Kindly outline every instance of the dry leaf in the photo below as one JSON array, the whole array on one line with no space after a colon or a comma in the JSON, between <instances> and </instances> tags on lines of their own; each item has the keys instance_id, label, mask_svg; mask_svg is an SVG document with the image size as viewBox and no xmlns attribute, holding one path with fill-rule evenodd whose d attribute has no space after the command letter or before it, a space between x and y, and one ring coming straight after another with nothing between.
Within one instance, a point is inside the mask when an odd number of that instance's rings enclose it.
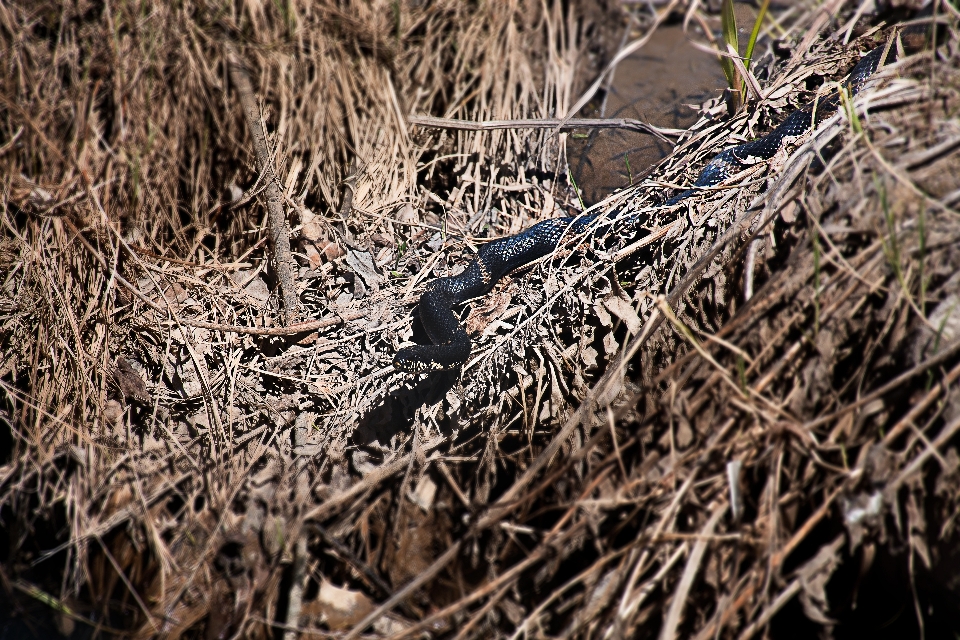
<instances>
[{"instance_id":1,"label":"dry leaf","mask_svg":"<svg viewBox=\"0 0 960 640\"><path fill-rule=\"evenodd\" d=\"M642 322L629 300L623 297L615 295L611 295L604 300L603 304L611 313L623 321L628 331L632 335L636 335L642 330Z\"/></svg>"},{"instance_id":2,"label":"dry leaf","mask_svg":"<svg viewBox=\"0 0 960 640\"><path fill-rule=\"evenodd\" d=\"M317 599L312 601L303 603L301 610L301 616L315 617L331 630L340 630L350 628L359 622L374 609L374 605L368 597L361 592L339 587L323 579L321 583Z\"/></svg>"}]
</instances>

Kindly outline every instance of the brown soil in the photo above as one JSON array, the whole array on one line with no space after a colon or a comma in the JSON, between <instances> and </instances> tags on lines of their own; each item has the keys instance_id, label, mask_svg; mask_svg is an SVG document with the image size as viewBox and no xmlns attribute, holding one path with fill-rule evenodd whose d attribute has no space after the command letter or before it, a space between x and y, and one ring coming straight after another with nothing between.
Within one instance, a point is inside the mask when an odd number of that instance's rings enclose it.
<instances>
[{"instance_id":1,"label":"brown soil","mask_svg":"<svg viewBox=\"0 0 960 640\"><path fill-rule=\"evenodd\" d=\"M644 47L617 66L605 100L605 110L596 104L589 117L634 118L660 127L686 129L697 121L699 106L720 94L725 84L723 73L715 57L692 46L688 41L682 24L671 24L659 28ZM621 130L596 130L590 134L579 132L570 137L568 148L570 166L585 203L590 206L642 179L655 165L672 151L672 145L645 134Z\"/></svg>"}]
</instances>

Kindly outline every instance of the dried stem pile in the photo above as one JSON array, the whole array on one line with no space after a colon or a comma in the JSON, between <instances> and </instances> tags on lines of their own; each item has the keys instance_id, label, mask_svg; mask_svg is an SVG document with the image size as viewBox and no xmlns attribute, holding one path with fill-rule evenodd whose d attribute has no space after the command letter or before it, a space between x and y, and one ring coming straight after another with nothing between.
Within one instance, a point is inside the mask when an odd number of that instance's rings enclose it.
<instances>
[{"instance_id":1,"label":"dried stem pile","mask_svg":"<svg viewBox=\"0 0 960 640\"><path fill-rule=\"evenodd\" d=\"M0 105L3 216L0 373L6 458L0 461L3 584L21 606L53 607L62 631L78 624L145 637L367 637L735 637L890 628L906 633L950 619L941 604L957 597L947 566L956 560L960 407L960 217L960 39L957 10L939 1L937 39L927 51L902 58L812 134L723 188L666 210L654 206L672 185L686 185L720 148L762 134L851 69L860 52L896 37L869 6L830 1L822 9L795 10L778 25L780 41L750 67L765 92L732 118L718 100L644 183L601 204L636 221L619 233L570 239L554 256L507 280L464 312L477 347L464 371L412 381L390 370L389 359L403 340L423 339L410 313L426 280L458 270L486 238L512 234L538 220L578 209L567 183L562 135L546 130L455 131L409 127L407 114L476 120L566 117L599 14L575 3L345 2L0 5L4 59ZM267 251L265 197L280 201L290 224L299 325L287 326ZM250 71L277 180L267 192L227 62L231 48ZM697 21L702 7L671 2ZM892 576L898 588L884 591L875 584ZM639 20L654 29L666 13Z\"/></svg>"}]
</instances>

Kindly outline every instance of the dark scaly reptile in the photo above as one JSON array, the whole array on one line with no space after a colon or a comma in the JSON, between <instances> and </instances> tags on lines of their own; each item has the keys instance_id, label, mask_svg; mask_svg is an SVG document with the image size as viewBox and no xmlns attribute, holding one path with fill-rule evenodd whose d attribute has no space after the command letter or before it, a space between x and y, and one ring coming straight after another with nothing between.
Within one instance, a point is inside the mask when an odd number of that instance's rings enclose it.
<instances>
[{"instance_id":1,"label":"dark scaly reptile","mask_svg":"<svg viewBox=\"0 0 960 640\"><path fill-rule=\"evenodd\" d=\"M454 306L489 292L499 279L513 270L552 253L566 233L574 235L584 230L602 213L583 216L555 218L539 223L516 235L491 241L479 250L476 258L458 275L440 278L429 283L419 301L419 314L424 327L433 344L411 346L399 350L392 361L396 369L410 373L421 373L457 368L466 363L471 351L470 337L453 312ZM794 111L775 129L763 137L722 151L706 165L691 188L678 193L664 202L661 207L672 206L694 195L702 188L716 186L751 165L772 158L786 141L804 135L837 109L840 103L839 90ZM876 70L896 57L897 47L884 44L868 52L852 70L842 85L851 96L859 92ZM627 225L629 219L611 219L609 224Z\"/></svg>"}]
</instances>

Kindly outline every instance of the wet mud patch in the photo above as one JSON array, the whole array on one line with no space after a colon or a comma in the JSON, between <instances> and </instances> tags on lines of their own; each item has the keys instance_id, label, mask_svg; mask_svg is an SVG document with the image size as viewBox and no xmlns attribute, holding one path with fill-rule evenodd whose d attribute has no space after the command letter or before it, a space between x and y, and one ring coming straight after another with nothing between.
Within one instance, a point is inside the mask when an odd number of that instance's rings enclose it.
<instances>
[{"instance_id":1,"label":"wet mud patch","mask_svg":"<svg viewBox=\"0 0 960 640\"><path fill-rule=\"evenodd\" d=\"M716 57L695 48L688 41L681 24L660 27L644 47L617 65L609 90L597 98L591 109L584 113L584 117L632 118L664 128L686 129L698 120L697 106L722 93L725 81ZM572 133L568 139L569 164L586 205L591 205L641 179L657 163L672 151L672 145L649 135L628 130L606 129Z\"/></svg>"}]
</instances>

